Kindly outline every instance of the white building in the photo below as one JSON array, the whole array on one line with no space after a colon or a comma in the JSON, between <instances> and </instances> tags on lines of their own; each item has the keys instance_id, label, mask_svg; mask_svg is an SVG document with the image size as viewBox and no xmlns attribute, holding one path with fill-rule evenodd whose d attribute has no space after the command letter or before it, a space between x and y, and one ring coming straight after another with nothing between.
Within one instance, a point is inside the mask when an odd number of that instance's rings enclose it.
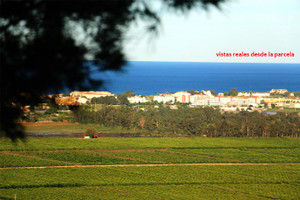
<instances>
[{"instance_id":1,"label":"white building","mask_svg":"<svg viewBox=\"0 0 300 200\"><path fill-rule=\"evenodd\" d=\"M211 99L215 97L210 93L205 93L207 94L198 94L192 95L190 99L191 101L191 103L195 103L200 100L207 99Z\"/></svg>"},{"instance_id":2,"label":"white building","mask_svg":"<svg viewBox=\"0 0 300 200\"><path fill-rule=\"evenodd\" d=\"M78 102L82 104L86 104L88 100L87 98L83 97L79 97L77 101Z\"/></svg>"},{"instance_id":3,"label":"white building","mask_svg":"<svg viewBox=\"0 0 300 200\"><path fill-rule=\"evenodd\" d=\"M72 97L76 97L76 99L79 99L81 97L85 97L89 100L90 100L95 97L97 98L100 97L111 96L115 96L115 95L109 92L105 91L74 91L70 93L71 98Z\"/></svg>"},{"instance_id":4,"label":"white building","mask_svg":"<svg viewBox=\"0 0 300 200\"><path fill-rule=\"evenodd\" d=\"M218 99L219 102L223 104L234 105L252 105L259 104L261 100L262 99L256 96L248 97L235 97L231 96L227 97L219 96Z\"/></svg>"},{"instance_id":5,"label":"white building","mask_svg":"<svg viewBox=\"0 0 300 200\"><path fill-rule=\"evenodd\" d=\"M248 105L246 106L253 105L253 106L256 105L258 103L257 98L253 98L249 97L251 98L233 98L231 102L227 104L229 105L233 105L237 106Z\"/></svg>"},{"instance_id":6,"label":"white building","mask_svg":"<svg viewBox=\"0 0 300 200\"><path fill-rule=\"evenodd\" d=\"M264 92L266 93L260 92L239 92L237 96L240 97L248 97L252 96L263 97L269 97L270 95L270 93Z\"/></svg>"},{"instance_id":7,"label":"white building","mask_svg":"<svg viewBox=\"0 0 300 200\"><path fill-rule=\"evenodd\" d=\"M214 98L214 95L212 95L210 90L204 91L205 90L201 91L202 93L210 98Z\"/></svg>"},{"instance_id":8,"label":"white building","mask_svg":"<svg viewBox=\"0 0 300 200\"><path fill-rule=\"evenodd\" d=\"M162 102L165 103L169 102L173 104L175 101L175 97L171 95L156 95L155 97L154 95L153 101L156 101L160 103Z\"/></svg>"},{"instance_id":9,"label":"white building","mask_svg":"<svg viewBox=\"0 0 300 200\"><path fill-rule=\"evenodd\" d=\"M146 98L139 95L135 95L137 96L129 97L128 96L128 101L131 103L146 103L147 102Z\"/></svg>"},{"instance_id":10,"label":"white building","mask_svg":"<svg viewBox=\"0 0 300 200\"><path fill-rule=\"evenodd\" d=\"M193 106L219 106L224 105L220 102L219 102L217 98L211 98L209 99L203 99L199 100L196 102L191 105Z\"/></svg>"},{"instance_id":11,"label":"white building","mask_svg":"<svg viewBox=\"0 0 300 200\"><path fill-rule=\"evenodd\" d=\"M243 96L247 96L247 97L251 96L251 94L247 92L238 92L238 95L236 96L242 97Z\"/></svg>"},{"instance_id":12,"label":"white building","mask_svg":"<svg viewBox=\"0 0 300 200\"><path fill-rule=\"evenodd\" d=\"M269 93L256 92L252 93L252 96L263 97L269 97L270 95L270 93Z\"/></svg>"},{"instance_id":13,"label":"white building","mask_svg":"<svg viewBox=\"0 0 300 200\"><path fill-rule=\"evenodd\" d=\"M285 89L273 89L269 92L271 93L278 94L283 94L289 91Z\"/></svg>"},{"instance_id":14,"label":"white building","mask_svg":"<svg viewBox=\"0 0 300 200\"><path fill-rule=\"evenodd\" d=\"M176 101L183 103L190 103L191 101L191 94L187 92L183 91L179 91L181 92L177 92L172 95L174 98L175 96Z\"/></svg>"}]
</instances>

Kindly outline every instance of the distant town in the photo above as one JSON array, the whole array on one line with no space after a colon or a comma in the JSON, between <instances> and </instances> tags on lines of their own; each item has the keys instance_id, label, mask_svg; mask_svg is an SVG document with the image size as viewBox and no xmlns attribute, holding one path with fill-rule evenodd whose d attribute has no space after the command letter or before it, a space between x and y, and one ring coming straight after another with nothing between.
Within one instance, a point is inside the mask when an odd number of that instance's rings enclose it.
<instances>
[{"instance_id":1,"label":"distant town","mask_svg":"<svg viewBox=\"0 0 300 200\"><path fill-rule=\"evenodd\" d=\"M161 104L168 106L172 109L177 109L177 104L186 104L190 107L217 107L222 111L240 111L245 110L252 111L256 110L261 111L270 108L276 108L281 109L285 108L298 109L300 108L300 92L290 92L285 89L273 89L267 92L238 92L236 88L232 88L230 92L218 93L212 90L203 91L197 91L193 89L186 91L180 91L173 93L164 93L155 95L145 96L135 94L131 91L127 91L119 95L113 94L106 91L74 91L70 93L58 94L54 101L59 105L79 105L100 103L110 105L135 104L139 105L144 104L154 105Z\"/></svg>"}]
</instances>

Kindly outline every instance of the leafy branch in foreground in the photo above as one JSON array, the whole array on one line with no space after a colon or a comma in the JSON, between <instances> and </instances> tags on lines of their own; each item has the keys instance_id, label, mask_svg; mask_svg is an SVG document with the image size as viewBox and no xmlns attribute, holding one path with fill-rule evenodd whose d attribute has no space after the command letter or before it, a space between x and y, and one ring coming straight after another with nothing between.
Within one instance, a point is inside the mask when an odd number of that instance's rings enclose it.
<instances>
[{"instance_id":1,"label":"leafy branch in foreground","mask_svg":"<svg viewBox=\"0 0 300 200\"><path fill-rule=\"evenodd\" d=\"M38 0L19 1L1 0L0 5L0 44L1 76L0 81L1 90L0 103L1 115L1 135L6 135L13 140L24 136L20 127L15 124L15 120L23 115L22 108L26 105L34 105L38 102L41 94L52 93L68 89L75 90L98 88L102 82L91 77L91 69L102 72L108 70L121 70L126 62L126 55L123 49L126 33L131 25L141 21L147 24L147 31L151 33L157 33L161 22L160 9L155 9L151 2L147 0L94 0L60 1ZM210 5L219 6L224 0L191 0L187 1L177 0L161 0L157 2L166 10L175 11L186 13L193 9L199 8L207 10ZM93 60L87 64L86 60Z\"/></svg>"}]
</instances>

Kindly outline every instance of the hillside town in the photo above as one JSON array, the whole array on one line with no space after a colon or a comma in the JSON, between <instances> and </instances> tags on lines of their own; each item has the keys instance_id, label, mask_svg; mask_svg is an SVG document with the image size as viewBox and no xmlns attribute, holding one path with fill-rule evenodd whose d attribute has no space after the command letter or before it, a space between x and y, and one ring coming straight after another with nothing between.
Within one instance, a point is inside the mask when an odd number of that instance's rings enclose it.
<instances>
[{"instance_id":1,"label":"hillside town","mask_svg":"<svg viewBox=\"0 0 300 200\"><path fill-rule=\"evenodd\" d=\"M190 90L188 91L180 91L173 93L165 93L147 96L137 95L130 91L132 93L126 97L129 104L136 104L140 105L145 104L161 104L169 106L172 109L176 109L178 104L187 104L191 107L203 107L207 106L212 107L218 107L221 111L262 110L269 108L293 108L295 109L300 108L300 98L297 91L295 94L284 89L273 89L268 92L238 92L234 87L229 94L225 92L216 94L213 90L201 91ZM121 96L105 91L74 91L66 95L60 94L55 98L55 102L59 105L78 105L89 104L93 102L93 99L110 97L116 100Z\"/></svg>"}]
</instances>

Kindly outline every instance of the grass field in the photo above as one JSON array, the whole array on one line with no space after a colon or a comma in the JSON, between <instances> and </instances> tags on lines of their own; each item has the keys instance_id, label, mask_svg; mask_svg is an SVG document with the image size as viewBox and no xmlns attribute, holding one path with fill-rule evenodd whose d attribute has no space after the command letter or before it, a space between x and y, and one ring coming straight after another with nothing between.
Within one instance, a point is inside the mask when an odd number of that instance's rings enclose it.
<instances>
[{"instance_id":1,"label":"grass field","mask_svg":"<svg viewBox=\"0 0 300 200\"><path fill-rule=\"evenodd\" d=\"M300 199L300 140L291 138L110 138L88 139L57 137L41 138L27 138L26 142L20 141L13 143L6 139L0 139L0 199L42 199Z\"/></svg>"},{"instance_id":2,"label":"grass field","mask_svg":"<svg viewBox=\"0 0 300 200\"><path fill-rule=\"evenodd\" d=\"M120 127L118 128L105 127L101 125L97 124L82 124L78 123L58 122L47 122L33 123L28 122L26 123L22 123L23 127L24 126L26 134L27 133L41 133L45 132L50 133L83 133L86 129L91 128L95 128L98 132L105 133L131 133L135 131L133 130L128 130Z\"/></svg>"}]
</instances>

